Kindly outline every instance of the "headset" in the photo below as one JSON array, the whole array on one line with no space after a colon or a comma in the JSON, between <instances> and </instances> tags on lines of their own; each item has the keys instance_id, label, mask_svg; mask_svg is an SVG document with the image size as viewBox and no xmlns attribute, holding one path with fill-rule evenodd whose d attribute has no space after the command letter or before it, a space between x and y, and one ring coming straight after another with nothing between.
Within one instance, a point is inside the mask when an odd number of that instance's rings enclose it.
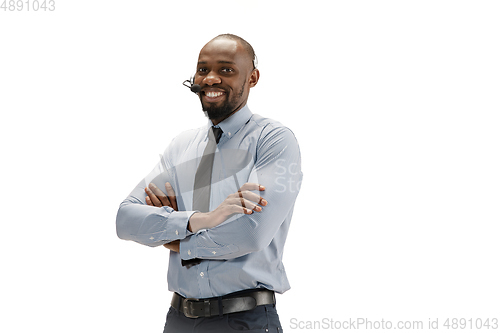
<instances>
[{"instance_id":1,"label":"headset","mask_svg":"<svg viewBox=\"0 0 500 333\"><path fill-rule=\"evenodd\" d=\"M183 85L191 89L192 92L197 93L201 90L201 86L197 85L194 84L195 74L193 74L190 78L190 79L183 81Z\"/></svg>"}]
</instances>

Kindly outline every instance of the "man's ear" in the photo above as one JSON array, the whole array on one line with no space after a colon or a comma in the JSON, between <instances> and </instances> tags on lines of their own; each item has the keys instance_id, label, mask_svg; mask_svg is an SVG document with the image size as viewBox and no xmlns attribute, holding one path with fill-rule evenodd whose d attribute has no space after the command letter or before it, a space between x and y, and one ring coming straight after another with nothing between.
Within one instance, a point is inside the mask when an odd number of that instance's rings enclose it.
<instances>
[{"instance_id":1,"label":"man's ear","mask_svg":"<svg viewBox=\"0 0 500 333\"><path fill-rule=\"evenodd\" d=\"M260 77L260 73L258 69L254 69L251 74L249 80L249 85L250 87L254 87L257 84Z\"/></svg>"}]
</instances>

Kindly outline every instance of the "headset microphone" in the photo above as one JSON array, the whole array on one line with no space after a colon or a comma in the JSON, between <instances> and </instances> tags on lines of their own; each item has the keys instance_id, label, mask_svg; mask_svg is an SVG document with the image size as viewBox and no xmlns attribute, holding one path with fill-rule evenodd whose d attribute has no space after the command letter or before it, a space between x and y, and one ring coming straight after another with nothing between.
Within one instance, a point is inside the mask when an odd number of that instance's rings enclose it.
<instances>
[{"instance_id":1,"label":"headset microphone","mask_svg":"<svg viewBox=\"0 0 500 333\"><path fill-rule=\"evenodd\" d=\"M192 77L190 80L185 80L183 83L183 85L189 88L194 93L199 93L201 90L201 86L197 84L194 84L193 79Z\"/></svg>"},{"instance_id":2,"label":"headset microphone","mask_svg":"<svg viewBox=\"0 0 500 333\"><path fill-rule=\"evenodd\" d=\"M201 90L201 86L197 84L193 84L190 88L190 90L194 93L199 93Z\"/></svg>"}]
</instances>

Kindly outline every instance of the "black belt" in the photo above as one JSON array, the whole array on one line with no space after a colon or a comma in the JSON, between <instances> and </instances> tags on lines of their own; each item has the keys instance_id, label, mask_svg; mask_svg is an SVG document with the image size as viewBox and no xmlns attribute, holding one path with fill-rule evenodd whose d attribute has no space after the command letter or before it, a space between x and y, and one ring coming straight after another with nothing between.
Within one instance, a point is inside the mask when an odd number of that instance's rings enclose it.
<instances>
[{"instance_id":1,"label":"black belt","mask_svg":"<svg viewBox=\"0 0 500 333\"><path fill-rule=\"evenodd\" d=\"M266 289L254 290L256 289L230 294L224 296L204 299L185 298L176 293L174 293L171 303L171 306L182 313L189 318L209 317L219 315L251 310L261 305L275 304L275 293Z\"/></svg>"}]
</instances>

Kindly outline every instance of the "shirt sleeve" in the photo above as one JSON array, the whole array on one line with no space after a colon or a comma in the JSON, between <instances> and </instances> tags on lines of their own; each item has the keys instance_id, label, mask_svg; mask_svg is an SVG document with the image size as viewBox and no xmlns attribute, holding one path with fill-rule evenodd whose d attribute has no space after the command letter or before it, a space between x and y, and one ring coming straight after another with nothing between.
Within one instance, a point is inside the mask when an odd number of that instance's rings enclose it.
<instances>
[{"instance_id":1,"label":"shirt sleeve","mask_svg":"<svg viewBox=\"0 0 500 333\"><path fill-rule=\"evenodd\" d=\"M257 146L257 159L248 182L256 182L265 186L266 190L260 193L268 202L261 212L254 212L250 215L241 214L235 219L228 223L224 223L211 229L204 229L180 241L180 252L182 260L189 260L194 258L207 259L234 259L263 249L268 246L275 237L286 237L286 231L280 230L281 225L290 220L296 198L299 192L302 180L301 163L299 146L293 133L287 127L279 127L264 130Z\"/></svg>"},{"instance_id":2,"label":"shirt sleeve","mask_svg":"<svg viewBox=\"0 0 500 333\"><path fill-rule=\"evenodd\" d=\"M168 148L160 161L148 176L143 179L120 205L118 211L116 219L116 229L118 237L125 240L131 240L141 244L153 247L165 244L175 240L180 240L192 234L187 228L188 220L195 211L175 211L170 207L166 206L162 207L156 207L147 205L145 201L146 195L144 190L147 184L152 182L160 188L164 183L169 182L173 185L175 190L175 184L172 180L174 176L167 160Z\"/></svg>"}]
</instances>

